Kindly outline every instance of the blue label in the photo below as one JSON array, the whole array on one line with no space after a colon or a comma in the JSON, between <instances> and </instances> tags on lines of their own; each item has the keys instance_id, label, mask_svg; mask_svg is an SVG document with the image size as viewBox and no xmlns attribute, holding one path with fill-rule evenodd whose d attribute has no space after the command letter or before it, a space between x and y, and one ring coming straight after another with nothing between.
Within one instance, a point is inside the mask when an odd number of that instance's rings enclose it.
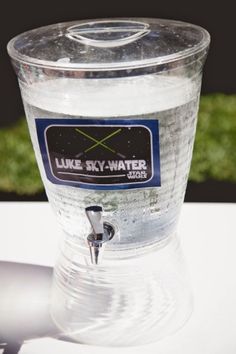
<instances>
[{"instance_id":1,"label":"blue label","mask_svg":"<svg viewBox=\"0 0 236 354\"><path fill-rule=\"evenodd\" d=\"M47 178L54 184L66 185L75 187L98 190L106 190L140 188L160 186L160 165L159 142L159 127L158 120L146 119L117 119L113 120L109 119L56 119L38 118L36 121L37 134L43 162Z\"/></svg>"}]
</instances>

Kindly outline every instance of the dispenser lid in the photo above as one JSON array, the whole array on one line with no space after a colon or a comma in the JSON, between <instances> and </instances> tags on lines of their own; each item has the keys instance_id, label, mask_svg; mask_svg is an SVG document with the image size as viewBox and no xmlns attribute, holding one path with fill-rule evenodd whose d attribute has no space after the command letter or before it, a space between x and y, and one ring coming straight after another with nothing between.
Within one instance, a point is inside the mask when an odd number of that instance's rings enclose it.
<instances>
[{"instance_id":1,"label":"dispenser lid","mask_svg":"<svg viewBox=\"0 0 236 354\"><path fill-rule=\"evenodd\" d=\"M131 18L123 19L106 19L79 21L56 24L32 30L21 34L11 40L8 45L8 52L13 59L28 64L42 67L55 68L66 70L99 70L130 69L150 66L164 64L186 58L204 50L209 45L210 37L207 31L198 26L182 22L169 20L140 18Z\"/></svg>"}]
</instances>

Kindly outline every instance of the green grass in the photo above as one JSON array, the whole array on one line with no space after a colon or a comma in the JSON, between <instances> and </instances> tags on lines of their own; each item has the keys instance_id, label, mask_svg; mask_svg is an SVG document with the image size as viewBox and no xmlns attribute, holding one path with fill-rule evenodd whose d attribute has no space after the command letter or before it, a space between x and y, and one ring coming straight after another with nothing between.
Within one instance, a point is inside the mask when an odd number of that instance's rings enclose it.
<instances>
[{"instance_id":1,"label":"green grass","mask_svg":"<svg viewBox=\"0 0 236 354\"><path fill-rule=\"evenodd\" d=\"M43 191L43 186L40 177L28 131L27 125L25 119L20 119L13 127L5 128L0 130L0 191L11 192L15 192L19 194L28 194L28 195Z\"/></svg>"},{"instance_id":2,"label":"green grass","mask_svg":"<svg viewBox=\"0 0 236 354\"><path fill-rule=\"evenodd\" d=\"M192 162L189 180L199 182L211 179L222 181L236 182L236 95L213 94L215 95L202 96L200 104L199 117L195 142Z\"/></svg>"},{"instance_id":3,"label":"green grass","mask_svg":"<svg viewBox=\"0 0 236 354\"><path fill-rule=\"evenodd\" d=\"M236 182L236 95L213 94L213 95L203 96L201 99L198 124L192 163L190 174L190 180L199 182L211 179ZM12 127L5 128L0 130L0 191L11 192L15 192L19 194L34 194L43 191L43 187L34 155L25 119L21 119Z\"/></svg>"}]
</instances>

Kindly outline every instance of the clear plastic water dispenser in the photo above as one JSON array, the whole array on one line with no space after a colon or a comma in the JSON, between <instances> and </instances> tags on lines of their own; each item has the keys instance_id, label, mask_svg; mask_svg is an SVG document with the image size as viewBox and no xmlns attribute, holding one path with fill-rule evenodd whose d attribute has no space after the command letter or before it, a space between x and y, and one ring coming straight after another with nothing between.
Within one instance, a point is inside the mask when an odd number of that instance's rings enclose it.
<instances>
[{"instance_id":1,"label":"clear plastic water dispenser","mask_svg":"<svg viewBox=\"0 0 236 354\"><path fill-rule=\"evenodd\" d=\"M23 33L10 41L8 48L18 78L34 150L47 195L64 235L59 258L55 266L51 305L51 314L58 327L67 335L80 342L101 345L137 345L154 341L174 331L183 324L189 314L191 306L191 295L176 234L178 220L184 197L191 160L196 126L202 71L209 45L209 34L203 29L194 25L170 20L133 18L79 21L52 25Z\"/></svg>"}]
</instances>

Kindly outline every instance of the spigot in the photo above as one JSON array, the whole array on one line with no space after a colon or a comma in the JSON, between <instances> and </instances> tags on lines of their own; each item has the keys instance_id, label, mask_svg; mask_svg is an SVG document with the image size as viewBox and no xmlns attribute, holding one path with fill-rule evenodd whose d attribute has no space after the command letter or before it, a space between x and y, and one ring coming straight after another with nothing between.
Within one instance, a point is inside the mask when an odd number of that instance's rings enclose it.
<instances>
[{"instance_id":1,"label":"spigot","mask_svg":"<svg viewBox=\"0 0 236 354\"><path fill-rule=\"evenodd\" d=\"M88 235L87 240L90 252L91 260L91 264L98 264L101 259L101 254L104 249L106 242L112 239L115 233L114 228L111 224L107 222L103 222L102 214L103 210L101 206L90 206L85 208L85 212L92 228L92 232Z\"/></svg>"}]
</instances>

